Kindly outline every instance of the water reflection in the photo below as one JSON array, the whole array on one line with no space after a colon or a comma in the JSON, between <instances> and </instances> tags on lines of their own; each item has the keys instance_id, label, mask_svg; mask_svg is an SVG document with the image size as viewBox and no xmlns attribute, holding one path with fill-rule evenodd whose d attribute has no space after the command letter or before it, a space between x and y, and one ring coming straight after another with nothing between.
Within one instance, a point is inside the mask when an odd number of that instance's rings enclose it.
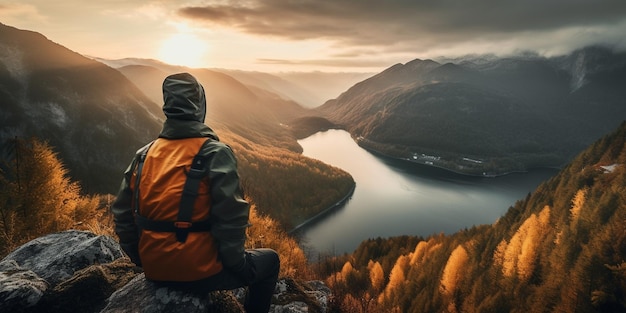
<instances>
[{"instance_id":1,"label":"water reflection","mask_svg":"<svg viewBox=\"0 0 626 313\"><path fill-rule=\"evenodd\" d=\"M491 224L519 199L523 198L540 183L555 174L556 170L547 169L535 170L528 173L518 173L495 178L474 177L461 175L429 166L414 164L377 156L359 147L351 138L348 132L337 130L330 130L325 132L318 133L299 141L304 155L341 168L352 175L356 183L356 188L350 201L341 209L301 231L302 237L314 252L340 254L346 252L352 252L360 242L368 238L385 237L400 235L415 235L426 236L443 232L448 234L473 225Z\"/></svg>"}]
</instances>

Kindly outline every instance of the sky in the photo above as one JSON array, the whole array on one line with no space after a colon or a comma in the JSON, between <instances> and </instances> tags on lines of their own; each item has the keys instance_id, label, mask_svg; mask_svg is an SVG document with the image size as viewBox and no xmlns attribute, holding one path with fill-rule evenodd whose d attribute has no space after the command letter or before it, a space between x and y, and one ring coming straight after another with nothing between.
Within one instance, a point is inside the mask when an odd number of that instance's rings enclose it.
<instances>
[{"instance_id":1,"label":"sky","mask_svg":"<svg viewBox=\"0 0 626 313\"><path fill-rule=\"evenodd\" d=\"M96 0L0 0L0 22L13 27L39 32L51 40L84 55L109 59L119 59L128 57L157 59L167 63L192 67L221 68L268 72L314 71L329 72L378 72L398 63L405 63L418 58L457 57L469 54L492 54L503 56L532 51L547 56L561 55L588 45L600 44L626 51L626 0L241 0Z\"/></svg>"}]
</instances>

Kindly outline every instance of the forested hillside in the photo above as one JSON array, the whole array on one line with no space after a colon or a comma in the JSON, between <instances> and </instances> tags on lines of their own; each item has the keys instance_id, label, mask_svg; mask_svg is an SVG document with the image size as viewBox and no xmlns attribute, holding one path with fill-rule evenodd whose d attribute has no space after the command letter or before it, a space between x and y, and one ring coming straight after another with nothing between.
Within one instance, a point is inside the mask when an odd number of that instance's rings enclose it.
<instances>
[{"instance_id":1,"label":"forested hillside","mask_svg":"<svg viewBox=\"0 0 626 313\"><path fill-rule=\"evenodd\" d=\"M580 154L556 176L541 185L524 199L519 200L505 215L491 225L473 227L448 236L440 235L423 239L404 237L364 241L352 255L337 258L322 265L329 275L327 281L340 293L335 305L344 311L357 312L624 312L626 308L626 223L626 122L619 129L599 140Z\"/></svg>"},{"instance_id":2,"label":"forested hillside","mask_svg":"<svg viewBox=\"0 0 626 313\"><path fill-rule=\"evenodd\" d=\"M0 116L0 161L12 158L11 141L17 139L29 139L33 137L49 142L65 162L72 177L80 182L85 190L94 193L110 193L117 189L121 176L121 172L128 164L128 159L138 147L158 133L160 126L159 117L163 113L142 92L119 72L50 41L40 34L0 24L0 104L3 112Z\"/></svg>"},{"instance_id":3,"label":"forested hillside","mask_svg":"<svg viewBox=\"0 0 626 313\"><path fill-rule=\"evenodd\" d=\"M354 182L351 176L341 169L327 165L320 161L308 158L296 153L270 146L258 145L236 135L224 133L223 140L231 146L237 156L244 191L256 205L259 212L269 216L280 222L287 231L330 207L352 190Z\"/></svg>"},{"instance_id":4,"label":"forested hillside","mask_svg":"<svg viewBox=\"0 0 626 313\"><path fill-rule=\"evenodd\" d=\"M7 165L0 173L0 229L0 259L21 245L31 240L44 235L74 229L85 230L101 235L107 235L115 237L113 219L110 213L110 206L115 198L109 195L84 195L79 183L71 179L65 166L51 146L37 139L17 140L15 150L20 157ZM270 217L258 214L256 206L252 204L250 220L252 226L248 229L246 247L269 247L275 249L281 257L281 276L294 277L300 279L306 279L312 275L303 250L298 245L295 239L289 236L283 226ZM14 288L20 293L26 292L22 289Z\"/></svg>"},{"instance_id":5,"label":"forested hillside","mask_svg":"<svg viewBox=\"0 0 626 313\"><path fill-rule=\"evenodd\" d=\"M378 74L353 86L336 99L328 100L318 111L332 122L343 126L356 138L361 146L396 157L434 165L468 174L491 175L543 166L562 166L599 137L616 128L626 115L626 92L622 86L626 84L626 54L601 47L588 47L563 56L548 58L532 54L504 58L481 56L436 61L416 59L405 64L397 64ZM429 157L439 157L434 163Z\"/></svg>"}]
</instances>

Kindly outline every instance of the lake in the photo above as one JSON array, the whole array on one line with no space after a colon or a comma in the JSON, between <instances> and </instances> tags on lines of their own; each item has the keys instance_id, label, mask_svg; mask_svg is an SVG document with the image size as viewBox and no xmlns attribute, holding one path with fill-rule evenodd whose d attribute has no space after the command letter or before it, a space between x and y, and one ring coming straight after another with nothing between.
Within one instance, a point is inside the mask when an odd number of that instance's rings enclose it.
<instances>
[{"instance_id":1,"label":"lake","mask_svg":"<svg viewBox=\"0 0 626 313\"><path fill-rule=\"evenodd\" d=\"M298 142L303 148L303 155L340 168L351 174L357 184L354 193L346 205L298 231L310 257L319 253L337 254L350 253L364 240L371 238L404 235L426 236L441 233L450 234L475 225L492 224L508 210L517 200L522 199L542 182L555 175L558 171L554 169L538 169L523 173L515 173L494 178L466 176L430 166L377 156L358 146L345 130L331 130L317 133Z\"/></svg>"}]
</instances>

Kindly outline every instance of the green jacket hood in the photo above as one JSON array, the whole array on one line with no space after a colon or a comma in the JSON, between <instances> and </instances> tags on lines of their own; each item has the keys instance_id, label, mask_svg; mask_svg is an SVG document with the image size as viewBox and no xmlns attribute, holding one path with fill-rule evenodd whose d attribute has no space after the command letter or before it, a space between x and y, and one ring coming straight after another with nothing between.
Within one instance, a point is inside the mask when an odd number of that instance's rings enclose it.
<instances>
[{"instance_id":1,"label":"green jacket hood","mask_svg":"<svg viewBox=\"0 0 626 313\"><path fill-rule=\"evenodd\" d=\"M173 74L165 78L162 86L164 103L163 107L163 111L168 119L190 120L204 123L206 112L206 100L203 86L197 81L195 77L188 73Z\"/></svg>"},{"instance_id":2,"label":"green jacket hood","mask_svg":"<svg viewBox=\"0 0 626 313\"><path fill-rule=\"evenodd\" d=\"M195 77L188 73L178 73L167 76L163 83L163 97L164 101L163 110L167 118L159 137L171 139L195 137L211 137L216 140L219 140L214 131L204 124L206 113L206 100L203 86L197 81Z\"/></svg>"}]
</instances>

